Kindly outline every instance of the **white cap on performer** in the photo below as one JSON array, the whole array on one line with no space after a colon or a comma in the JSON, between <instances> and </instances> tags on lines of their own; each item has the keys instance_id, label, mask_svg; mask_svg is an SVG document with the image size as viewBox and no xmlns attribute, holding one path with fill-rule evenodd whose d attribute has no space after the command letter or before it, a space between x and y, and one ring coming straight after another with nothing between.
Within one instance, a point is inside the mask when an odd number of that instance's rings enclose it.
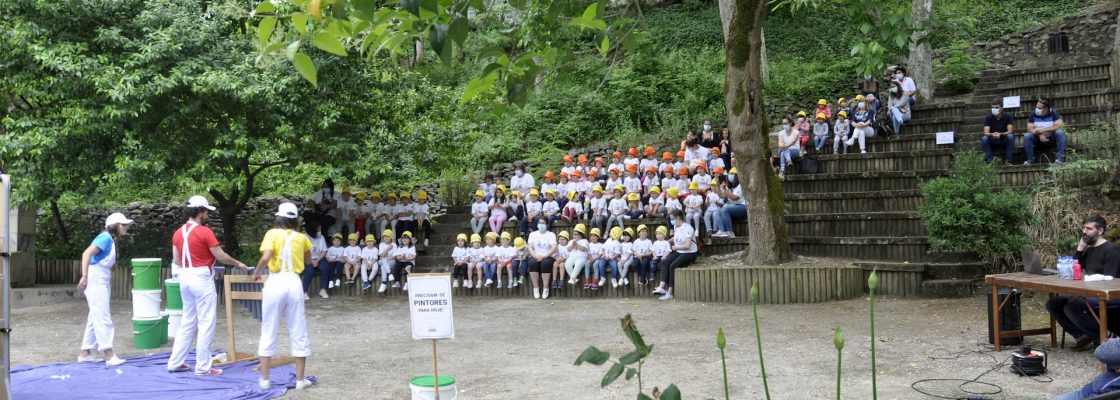
<instances>
[{"instance_id":1,"label":"white cap on performer","mask_svg":"<svg viewBox=\"0 0 1120 400\"><path fill-rule=\"evenodd\" d=\"M278 210L274 215L287 218L298 218L298 209L296 205L290 202L286 202L279 205Z\"/></svg>"},{"instance_id":2,"label":"white cap on performer","mask_svg":"<svg viewBox=\"0 0 1120 400\"><path fill-rule=\"evenodd\" d=\"M123 214L118 212L110 214L106 219L105 223L105 227L111 226L115 224L129 224L133 223L133 220L129 219Z\"/></svg>"},{"instance_id":3,"label":"white cap on performer","mask_svg":"<svg viewBox=\"0 0 1120 400\"><path fill-rule=\"evenodd\" d=\"M205 197L196 195L189 198L187 202L186 207L191 208L202 207L207 209L213 212L216 208L210 205L208 201Z\"/></svg>"}]
</instances>

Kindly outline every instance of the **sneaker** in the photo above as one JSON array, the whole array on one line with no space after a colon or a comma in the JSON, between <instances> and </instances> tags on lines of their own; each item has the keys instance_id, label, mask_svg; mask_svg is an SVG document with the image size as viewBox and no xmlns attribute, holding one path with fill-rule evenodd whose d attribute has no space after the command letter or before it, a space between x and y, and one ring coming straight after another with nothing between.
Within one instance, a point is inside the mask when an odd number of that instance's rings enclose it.
<instances>
[{"instance_id":1,"label":"sneaker","mask_svg":"<svg viewBox=\"0 0 1120 400\"><path fill-rule=\"evenodd\" d=\"M328 285L328 289L333 289L336 285L335 286L335 281L329 281Z\"/></svg>"},{"instance_id":2,"label":"sneaker","mask_svg":"<svg viewBox=\"0 0 1120 400\"><path fill-rule=\"evenodd\" d=\"M507 289L511 289L515 287L514 282L513 280L510 280L507 285Z\"/></svg>"},{"instance_id":3,"label":"sneaker","mask_svg":"<svg viewBox=\"0 0 1120 400\"><path fill-rule=\"evenodd\" d=\"M861 149L860 154L866 154L867 152L866 150L862 150Z\"/></svg>"},{"instance_id":4,"label":"sneaker","mask_svg":"<svg viewBox=\"0 0 1120 400\"><path fill-rule=\"evenodd\" d=\"M379 287L378 292L380 293L384 293L387 289L388 287L386 283L384 282L382 282Z\"/></svg>"},{"instance_id":5,"label":"sneaker","mask_svg":"<svg viewBox=\"0 0 1120 400\"><path fill-rule=\"evenodd\" d=\"M628 277L623 277L620 283L623 285L629 285L630 283Z\"/></svg>"},{"instance_id":6,"label":"sneaker","mask_svg":"<svg viewBox=\"0 0 1120 400\"><path fill-rule=\"evenodd\" d=\"M301 390L306 389L314 385L314 383L306 378L304 379L296 382L295 390Z\"/></svg>"},{"instance_id":7,"label":"sneaker","mask_svg":"<svg viewBox=\"0 0 1120 400\"><path fill-rule=\"evenodd\" d=\"M429 245L429 240L430 239L426 238L424 240L424 247L428 247Z\"/></svg>"},{"instance_id":8,"label":"sneaker","mask_svg":"<svg viewBox=\"0 0 1120 400\"><path fill-rule=\"evenodd\" d=\"M128 360L122 359L120 358L115 355L113 357L105 361L105 365L108 367L115 367L125 363Z\"/></svg>"},{"instance_id":9,"label":"sneaker","mask_svg":"<svg viewBox=\"0 0 1120 400\"><path fill-rule=\"evenodd\" d=\"M586 290L591 288L591 284L590 281L586 280L585 281L583 288Z\"/></svg>"},{"instance_id":10,"label":"sneaker","mask_svg":"<svg viewBox=\"0 0 1120 400\"><path fill-rule=\"evenodd\" d=\"M271 387L271 381L269 380L263 379L259 379L258 381L258 385L260 389L265 390L269 390Z\"/></svg>"},{"instance_id":11,"label":"sneaker","mask_svg":"<svg viewBox=\"0 0 1120 400\"><path fill-rule=\"evenodd\" d=\"M1058 160L1054 161L1055 166L1056 165L1060 165L1064 164L1064 161L1062 160Z\"/></svg>"},{"instance_id":12,"label":"sneaker","mask_svg":"<svg viewBox=\"0 0 1120 400\"><path fill-rule=\"evenodd\" d=\"M605 286L606 280L606 278L605 277L601 277L598 282L595 286Z\"/></svg>"},{"instance_id":13,"label":"sneaker","mask_svg":"<svg viewBox=\"0 0 1120 400\"><path fill-rule=\"evenodd\" d=\"M570 285L574 285L578 284L578 279L574 278L573 278L568 281L569 286Z\"/></svg>"},{"instance_id":14,"label":"sneaker","mask_svg":"<svg viewBox=\"0 0 1120 400\"><path fill-rule=\"evenodd\" d=\"M666 291L660 287L656 287L652 292L653 295L660 295L667 294L667 291Z\"/></svg>"},{"instance_id":15,"label":"sneaker","mask_svg":"<svg viewBox=\"0 0 1120 400\"><path fill-rule=\"evenodd\" d=\"M783 172L779 172L778 177L780 180L784 180L785 179L784 172L783 170Z\"/></svg>"},{"instance_id":16,"label":"sneaker","mask_svg":"<svg viewBox=\"0 0 1120 400\"><path fill-rule=\"evenodd\" d=\"M549 289L546 288L545 290L544 288L541 297L543 299L547 299L549 296Z\"/></svg>"},{"instance_id":17,"label":"sneaker","mask_svg":"<svg viewBox=\"0 0 1120 400\"><path fill-rule=\"evenodd\" d=\"M400 282L394 282L392 286L394 288L400 288L401 286Z\"/></svg>"},{"instance_id":18,"label":"sneaker","mask_svg":"<svg viewBox=\"0 0 1120 400\"><path fill-rule=\"evenodd\" d=\"M461 285L460 284L458 280L454 280L456 281L453 281L453 288L457 288Z\"/></svg>"},{"instance_id":19,"label":"sneaker","mask_svg":"<svg viewBox=\"0 0 1120 400\"><path fill-rule=\"evenodd\" d=\"M367 281L362 283L362 291L364 291L370 289L372 285Z\"/></svg>"},{"instance_id":20,"label":"sneaker","mask_svg":"<svg viewBox=\"0 0 1120 400\"><path fill-rule=\"evenodd\" d=\"M330 298L329 297L329 296L326 290L327 289L320 289L319 294L320 297L324 299Z\"/></svg>"},{"instance_id":21,"label":"sneaker","mask_svg":"<svg viewBox=\"0 0 1120 400\"><path fill-rule=\"evenodd\" d=\"M540 299L541 294L539 288L535 288L534 287L533 292L534 299Z\"/></svg>"},{"instance_id":22,"label":"sneaker","mask_svg":"<svg viewBox=\"0 0 1120 400\"><path fill-rule=\"evenodd\" d=\"M592 283L590 287L590 289L595 291L599 290L599 286L595 283Z\"/></svg>"},{"instance_id":23,"label":"sneaker","mask_svg":"<svg viewBox=\"0 0 1120 400\"><path fill-rule=\"evenodd\" d=\"M94 354L88 354L90 355L83 356L79 355L77 359L77 362L81 363L86 362L97 362L102 360Z\"/></svg>"},{"instance_id":24,"label":"sneaker","mask_svg":"<svg viewBox=\"0 0 1120 400\"><path fill-rule=\"evenodd\" d=\"M498 279L496 282L496 288L502 288L502 283L501 279Z\"/></svg>"},{"instance_id":25,"label":"sneaker","mask_svg":"<svg viewBox=\"0 0 1120 400\"><path fill-rule=\"evenodd\" d=\"M409 285L407 281L403 286L403 291L408 291L408 287Z\"/></svg>"},{"instance_id":26,"label":"sneaker","mask_svg":"<svg viewBox=\"0 0 1120 400\"><path fill-rule=\"evenodd\" d=\"M618 286L618 280L614 278L612 278L611 281L612 288L617 288Z\"/></svg>"},{"instance_id":27,"label":"sneaker","mask_svg":"<svg viewBox=\"0 0 1120 400\"><path fill-rule=\"evenodd\" d=\"M667 300L671 300L673 299L673 295L667 293L659 297L659 300L665 301Z\"/></svg>"},{"instance_id":28,"label":"sneaker","mask_svg":"<svg viewBox=\"0 0 1120 400\"><path fill-rule=\"evenodd\" d=\"M509 221L517 221L517 217L515 216L508 218Z\"/></svg>"},{"instance_id":29,"label":"sneaker","mask_svg":"<svg viewBox=\"0 0 1120 400\"><path fill-rule=\"evenodd\" d=\"M170 369L167 371L173 373L180 372L186 372L191 370L191 367L186 364L181 364L181 365L175 368Z\"/></svg>"},{"instance_id":30,"label":"sneaker","mask_svg":"<svg viewBox=\"0 0 1120 400\"><path fill-rule=\"evenodd\" d=\"M483 283L481 280L476 282L475 283L475 288L481 288Z\"/></svg>"},{"instance_id":31,"label":"sneaker","mask_svg":"<svg viewBox=\"0 0 1120 400\"><path fill-rule=\"evenodd\" d=\"M195 376L214 376L221 375L223 371L224 370L213 368L209 370L210 371L199 373L201 372L197 372L196 371Z\"/></svg>"},{"instance_id":32,"label":"sneaker","mask_svg":"<svg viewBox=\"0 0 1120 400\"><path fill-rule=\"evenodd\" d=\"M726 231L726 238L734 238L737 236L732 232L728 231L727 233Z\"/></svg>"},{"instance_id":33,"label":"sneaker","mask_svg":"<svg viewBox=\"0 0 1120 400\"><path fill-rule=\"evenodd\" d=\"M854 138L852 139L850 139L844 142L845 146L852 146L854 143Z\"/></svg>"},{"instance_id":34,"label":"sneaker","mask_svg":"<svg viewBox=\"0 0 1120 400\"><path fill-rule=\"evenodd\" d=\"M485 286L488 287L492 286L494 282L492 279L487 279L485 283Z\"/></svg>"},{"instance_id":35,"label":"sneaker","mask_svg":"<svg viewBox=\"0 0 1120 400\"><path fill-rule=\"evenodd\" d=\"M306 293L304 293L304 301L306 301L310 300L310 296Z\"/></svg>"},{"instance_id":36,"label":"sneaker","mask_svg":"<svg viewBox=\"0 0 1120 400\"><path fill-rule=\"evenodd\" d=\"M394 281L395 283L395 276L394 278L393 274L389 274L388 277L388 281Z\"/></svg>"},{"instance_id":37,"label":"sneaker","mask_svg":"<svg viewBox=\"0 0 1120 400\"><path fill-rule=\"evenodd\" d=\"M334 283L334 286L337 287L341 287L341 279L336 279Z\"/></svg>"}]
</instances>

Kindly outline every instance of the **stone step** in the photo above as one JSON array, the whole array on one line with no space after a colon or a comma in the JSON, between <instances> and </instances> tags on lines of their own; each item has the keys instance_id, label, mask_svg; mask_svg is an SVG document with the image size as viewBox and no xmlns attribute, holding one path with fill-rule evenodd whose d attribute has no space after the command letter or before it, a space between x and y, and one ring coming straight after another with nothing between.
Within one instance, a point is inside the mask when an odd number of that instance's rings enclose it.
<instances>
[{"instance_id":1,"label":"stone step","mask_svg":"<svg viewBox=\"0 0 1120 400\"><path fill-rule=\"evenodd\" d=\"M954 149L950 148L931 150L925 150L890 152L872 152L864 154L859 153L839 155L832 154L832 149L828 148L823 155L816 155L810 152L818 163L819 171L827 173L837 173L875 171L902 171L940 169L948 168L951 162Z\"/></svg>"},{"instance_id":2,"label":"stone step","mask_svg":"<svg viewBox=\"0 0 1120 400\"><path fill-rule=\"evenodd\" d=\"M1111 65L1109 61L1098 62L1071 66L1029 68L1025 69L989 69L981 72L980 84L999 82L1011 83L1016 82L1025 82L1076 76L1096 75L1108 72Z\"/></svg>"},{"instance_id":3,"label":"stone step","mask_svg":"<svg viewBox=\"0 0 1120 400\"><path fill-rule=\"evenodd\" d=\"M1038 92L1032 95L1020 94L1022 101L1029 101L1041 94L1053 99L1054 105L1063 115L1065 109L1116 104L1120 102L1120 88L1103 88L1094 90L1057 93ZM982 122L990 113L989 104L990 100L1001 96L989 96L989 98L974 97L974 101L960 112L964 121L975 121ZM1023 103L1022 107L1015 109L1007 109L1019 120L1027 117L1031 111L1033 104Z\"/></svg>"},{"instance_id":4,"label":"stone step","mask_svg":"<svg viewBox=\"0 0 1120 400\"><path fill-rule=\"evenodd\" d=\"M984 277L988 272L989 266L982 261L962 262L905 263L899 262L871 261L861 261L854 264L868 270L894 270L905 269L912 270L916 269L921 272L926 279L979 279Z\"/></svg>"},{"instance_id":5,"label":"stone step","mask_svg":"<svg viewBox=\"0 0 1120 400\"><path fill-rule=\"evenodd\" d=\"M789 229L789 236L827 236L852 238L863 237L894 236L892 237L926 236L926 231L918 211L898 211L894 212L836 213L791 215L786 218Z\"/></svg>"},{"instance_id":6,"label":"stone step","mask_svg":"<svg viewBox=\"0 0 1120 400\"><path fill-rule=\"evenodd\" d=\"M919 178L928 179L947 174L947 170L942 169L938 170L904 171L884 171L849 173L826 173L806 175L787 175L783 183L783 188L786 193L819 193L865 191L903 190L918 189Z\"/></svg>"},{"instance_id":7,"label":"stone step","mask_svg":"<svg viewBox=\"0 0 1120 400\"><path fill-rule=\"evenodd\" d=\"M469 222L471 216L468 214L455 214L449 213L440 217L437 221L442 224L455 224L465 222Z\"/></svg>"},{"instance_id":8,"label":"stone step","mask_svg":"<svg viewBox=\"0 0 1120 400\"><path fill-rule=\"evenodd\" d=\"M1098 89L1105 89L1111 87L1111 79L1108 73L1092 75L1060 78L1056 79L1034 81L1005 83L993 86L984 86L974 91L972 95L981 97L1012 96L1020 95L1024 99L1028 99L1032 95L1080 91L1086 91Z\"/></svg>"},{"instance_id":9,"label":"stone step","mask_svg":"<svg viewBox=\"0 0 1120 400\"><path fill-rule=\"evenodd\" d=\"M972 296L975 291L977 280L971 279L936 279L932 280L926 280L921 283L921 293L923 297L932 298L967 298Z\"/></svg>"},{"instance_id":10,"label":"stone step","mask_svg":"<svg viewBox=\"0 0 1120 400\"><path fill-rule=\"evenodd\" d=\"M466 206L446 206L444 211L448 214L456 214L469 215L471 209L470 204Z\"/></svg>"},{"instance_id":11,"label":"stone step","mask_svg":"<svg viewBox=\"0 0 1120 400\"><path fill-rule=\"evenodd\" d=\"M909 211L918 211L924 202L920 189L911 190L821 193L786 193L786 200L791 215L829 213L882 212Z\"/></svg>"},{"instance_id":12,"label":"stone step","mask_svg":"<svg viewBox=\"0 0 1120 400\"><path fill-rule=\"evenodd\" d=\"M791 236L790 241L793 252L800 255L823 257L846 258L869 260L887 260L917 262L968 262L975 261L974 256L963 254L951 253L929 252L928 239L923 236L901 237L861 237L857 238L843 237L825 237Z\"/></svg>"}]
</instances>

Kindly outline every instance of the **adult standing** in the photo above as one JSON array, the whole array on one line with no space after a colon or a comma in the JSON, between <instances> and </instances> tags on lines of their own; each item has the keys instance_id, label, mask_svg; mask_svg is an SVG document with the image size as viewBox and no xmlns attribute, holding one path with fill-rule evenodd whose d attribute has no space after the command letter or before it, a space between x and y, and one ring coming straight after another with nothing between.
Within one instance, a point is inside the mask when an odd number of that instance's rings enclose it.
<instances>
[{"instance_id":1,"label":"adult standing","mask_svg":"<svg viewBox=\"0 0 1120 400\"><path fill-rule=\"evenodd\" d=\"M908 99L909 95L905 93L898 81L893 81L889 84L888 95L888 105L892 119L893 135L900 135L903 125L911 119L911 111L910 107L913 102Z\"/></svg>"},{"instance_id":2,"label":"adult standing","mask_svg":"<svg viewBox=\"0 0 1120 400\"><path fill-rule=\"evenodd\" d=\"M698 248L694 240L695 230L686 222L683 211L674 209L669 213L674 226L674 230L671 245L672 252L658 265L662 266L660 286L653 290L653 295L661 294L660 300L673 300L673 289L676 269L688 267L697 258Z\"/></svg>"},{"instance_id":3,"label":"adult standing","mask_svg":"<svg viewBox=\"0 0 1120 400\"><path fill-rule=\"evenodd\" d=\"M1035 164L1035 155L1034 150L1036 146L1053 146L1057 148L1056 163L1064 163L1066 144L1066 136L1063 129L1064 124L1059 113L1053 109L1049 99L1042 98L1037 101L1034 112L1028 117L1027 132L1024 136L1024 148L1027 155L1026 165Z\"/></svg>"},{"instance_id":4,"label":"adult standing","mask_svg":"<svg viewBox=\"0 0 1120 400\"><path fill-rule=\"evenodd\" d=\"M547 220L543 217L536 217L535 221L537 230L529 234L528 245L529 253L528 268L533 288L534 298L540 298L547 299L549 295L549 288L543 283L551 281L551 274L555 261L554 256L557 252L558 243L556 235L548 230ZM543 292L539 289L544 286Z\"/></svg>"},{"instance_id":5,"label":"adult standing","mask_svg":"<svg viewBox=\"0 0 1120 400\"><path fill-rule=\"evenodd\" d=\"M173 260L180 265L179 275L183 305L183 314L181 323L167 367L170 372L184 372L192 369L185 363L189 347L197 332L194 373L198 376L212 376L221 374L222 370L212 368L210 345L214 334L217 301L214 281L213 268L217 261L244 269L248 268L245 264L231 257L223 251L213 231L205 225L209 217L209 212L215 210L204 196L193 196L187 202L185 209L186 223L172 234Z\"/></svg>"},{"instance_id":6,"label":"adult standing","mask_svg":"<svg viewBox=\"0 0 1120 400\"><path fill-rule=\"evenodd\" d=\"M532 175L527 172L525 164L522 162L516 162L514 165L515 170L514 175L510 180L510 189L519 192L525 196L524 199L528 199L530 191L536 187L535 180Z\"/></svg>"},{"instance_id":7,"label":"adult standing","mask_svg":"<svg viewBox=\"0 0 1120 400\"><path fill-rule=\"evenodd\" d=\"M286 321L292 356L295 360L296 370L296 390L311 387L312 382L304 377L307 357L311 356L306 322L304 296L300 275L307 264L311 263L312 242L297 230L299 222L297 207L291 203L281 203L278 208L273 228L266 233L260 247L261 256L252 279L259 280L263 269L268 268L270 274L262 289L262 320L261 337L258 348L261 376L259 380L259 387L266 390L272 387L269 377L271 357L277 353L278 330L281 316Z\"/></svg>"},{"instance_id":8,"label":"adult standing","mask_svg":"<svg viewBox=\"0 0 1120 400\"><path fill-rule=\"evenodd\" d=\"M335 190L335 186L332 178L328 178L323 181L320 190L313 194L312 199L315 211L318 216L318 225L322 230L323 236L329 236L334 232L336 221L336 210L340 196Z\"/></svg>"},{"instance_id":9,"label":"adult standing","mask_svg":"<svg viewBox=\"0 0 1120 400\"><path fill-rule=\"evenodd\" d=\"M115 241L127 233L129 225L134 222L121 213L113 213L106 218L104 230L97 235L82 254L81 265L82 276L76 288L78 292L84 292L89 310L78 362L95 362L100 360L92 353L96 350L104 353L106 366L111 367L122 365L126 361L116 356L113 351L113 343L115 331L111 316L110 302L111 286L111 273L114 269L117 256Z\"/></svg>"},{"instance_id":10,"label":"adult standing","mask_svg":"<svg viewBox=\"0 0 1120 400\"><path fill-rule=\"evenodd\" d=\"M1005 154L1004 159L1006 163L1011 164L1015 147L1014 122L1014 117L1003 109L1002 104L1002 99L997 98L992 101L991 106L991 114L985 117L983 135L981 138L982 147L985 161L990 163L993 159L993 147L1003 146L1005 150Z\"/></svg>"},{"instance_id":11,"label":"adult standing","mask_svg":"<svg viewBox=\"0 0 1120 400\"><path fill-rule=\"evenodd\" d=\"M780 177L784 177L784 172L789 164L791 164L793 159L800 157L800 131L792 125L790 118L787 117L782 119L782 130L778 133L779 165L779 173Z\"/></svg>"},{"instance_id":12,"label":"adult standing","mask_svg":"<svg viewBox=\"0 0 1120 400\"><path fill-rule=\"evenodd\" d=\"M916 99L918 90L914 80L909 76L906 67L900 66L896 68L893 80L898 82L903 94L908 95L908 103L911 107L916 103Z\"/></svg>"}]
</instances>

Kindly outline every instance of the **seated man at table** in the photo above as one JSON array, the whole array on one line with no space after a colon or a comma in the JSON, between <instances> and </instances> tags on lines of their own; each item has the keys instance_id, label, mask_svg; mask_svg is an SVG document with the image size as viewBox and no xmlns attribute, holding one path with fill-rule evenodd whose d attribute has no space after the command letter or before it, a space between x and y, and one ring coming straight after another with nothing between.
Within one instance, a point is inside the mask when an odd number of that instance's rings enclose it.
<instances>
[{"instance_id":1,"label":"seated man at table","mask_svg":"<svg viewBox=\"0 0 1120 400\"><path fill-rule=\"evenodd\" d=\"M1047 310L1065 331L1076 338L1076 344L1071 348L1076 351L1088 350L1098 344L1100 327L1097 321L1089 311L1089 306L1094 309L1094 313L1098 312L1098 300L1062 294L1050 299L1046 305ZM1083 238L1078 244L1076 258L1082 267L1083 275L1103 274L1115 277L1120 276L1120 246L1103 238L1107 225L1106 221L1098 215L1091 215L1084 219L1082 229ZM1108 305L1109 311L1120 310L1120 301L1110 301Z\"/></svg>"},{"instance_id":2,"label":"seated man at table","mask_svg":"<svg viewBox=\"0 0 1120 400\"><path fill-rule=\"evenodd\" d=\"M1120 338L1111 338L1104 342L1094 352L1095 357L1102 363L1106 365L1107 369L1098 374L1092 381L1080 388L1061 395L1056 396L1051 400L1082 400L1103 394L1114 392L1120 390L1120 374L1116 373L1120 370Z\"/></svg>"}]
</instances>

